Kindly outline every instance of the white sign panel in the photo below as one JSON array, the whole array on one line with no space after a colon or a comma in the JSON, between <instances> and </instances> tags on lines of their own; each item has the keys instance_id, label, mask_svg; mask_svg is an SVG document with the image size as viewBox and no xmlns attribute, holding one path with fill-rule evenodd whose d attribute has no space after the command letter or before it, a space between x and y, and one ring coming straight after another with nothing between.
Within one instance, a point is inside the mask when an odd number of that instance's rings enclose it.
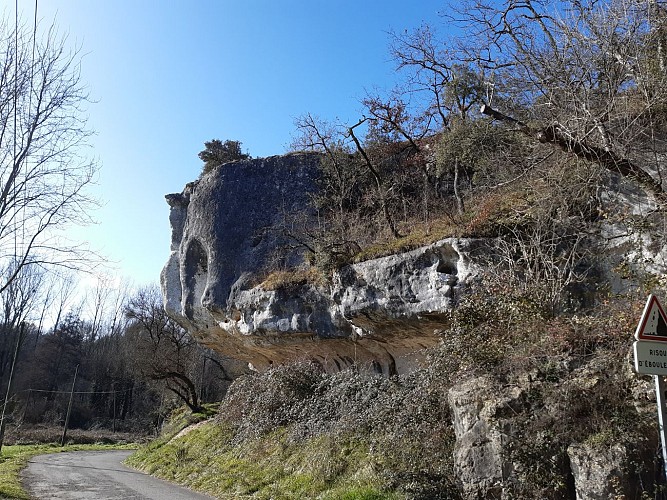
<instances>
[{"instance_id":1,"label":"white sign panel","mask_svg":"<svg viewBox=\"0 0 667 500\"><path fill-rule=\"evenodd\" d=\"M667 343L659 341L647 341L643 340L634 342L635 371L640 374L667 375Z\"/></svg>"}]
</instances>

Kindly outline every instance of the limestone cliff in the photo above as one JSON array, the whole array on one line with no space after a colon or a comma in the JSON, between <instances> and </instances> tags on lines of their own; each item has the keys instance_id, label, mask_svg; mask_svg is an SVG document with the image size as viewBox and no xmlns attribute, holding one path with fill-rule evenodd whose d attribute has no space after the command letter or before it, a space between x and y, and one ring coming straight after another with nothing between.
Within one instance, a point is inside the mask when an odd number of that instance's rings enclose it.
<instances>
[{"instance_id":1,"label":"limestone cliff","mask_svg":"<svg viewBox=\"0 0 667 500\"><path fill-rule=\"evenodd\" d=\"M438 332L446 315L477 271L474 255L484 244L476 240L446 239L406 253L372 260L344 267L325 285L304 284L286 289L266 290L252 284L252 277L261 275L276 265L294 269L303 258L280 229L294 213L309 214L309 197L317 188L317 168L320 156L316 154L293 154L235 162L220 166L186 187L182 193L168 195L172 232L171 255L161 277L167 312L195 335L204 344L228 356L245 361L257 368L298 358L313 359L331 371L356 363L365 363L386 374L401 372L413 363L413 352L438 342Z\"/></svg>"}]
</instances>

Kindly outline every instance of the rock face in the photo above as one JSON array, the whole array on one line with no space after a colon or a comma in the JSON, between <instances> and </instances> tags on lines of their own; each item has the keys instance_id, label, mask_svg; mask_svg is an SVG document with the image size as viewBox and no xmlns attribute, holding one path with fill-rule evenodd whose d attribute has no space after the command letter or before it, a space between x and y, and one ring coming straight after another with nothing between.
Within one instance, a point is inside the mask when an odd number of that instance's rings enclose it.
<instances>
[{"instance_id":1,"label":"rock face","mask_svg":"<svg viewBox=\"0 0 667 500\"><path fill-rule=\"evenodd\" d=\"M276 267L293 268L301 262L301 254L289 246L283 231L295 213L309 214L309 195L316 191L319 154L294 154L283 156L235 162L220 166L189 186L182 193L168 195L172 231L171 256L162 273L162 284L167 312L206 345L225 355L248 362L258 368L299 358L313 359L329 370L337 370L354 363L367 363L376 370L388 374L400 372L414 363L414 351L437 343L443 319L478 271L474 256L484 248L484 242L477 240L446 239L409 252L346 266L326 285L305 284L272 290L251 286L251 278Z\"/></svg>"},{"instance_id":2,"label":"rock face","mask_svg":"<svg viewBox=\"0 0 667 500\"><path fill-rule=\"evenodd\" d=\"M616 443L603 449L599 449L587 443L571 445L567 450L575 480L576 494L577 500L603 500L613 498L632 498L633 492L637 490L628 480L628 473L630 462L627 451L624 445Z\"/></svg>"},{"instance_id":3,"label":"rock face","mask_svg":"<svg viewBox=\"0 0 667 500\"><path fill-rule=\"evenodd\" d=\"M288 252L277 256L276 251L285 251L280 231L287 214L306 208L310 194L315 189L319 154L297 154L288 156L235 162L218 167L193 184L188 185L181 194L166 195L171 208L170 219L172 229L171 256L163 272L162 283L165 294L167 310L195 323L210 321L210 315L221 313L234 286L247 274L262 272L274 257L286 265L294 263L297 256Z\"/></svg>"},{"instance_id":4,"label":"rock face","mask_svg":"<svg viewBox=\"0 0 667 500\"><path fill-rule=\"evenodd\" d=\"M499 397L491 380L487 377L478 377L463 382L451 388L448 394L449 403L452 411L453 423L456 439L454 458L456 470L465 498L502 498L504 482L510 478L513 471L513 464L506 456L506 447L511 438L512 432L511 420L503 417L503 410L522 404L523 390L514 387L512 393Z\"/></svg>"},{"instance_id":5,"label":"rock face","mask_svg":"<svg viewBox=\"0 0 667 500\"><path fill-rule=\"evenodd\" d=\"M462 497L467 500L530 498L568 498L579 500L621 499L640 498L642 492L648 499L654 472L662 473L655 461L658 446L656 430L639 426L654 419L655 403L651 398L651 386L646 380L638 379L629 366L618 366L618 359L597 354L586 360L570 358L548 377L538 369L522 372L520 368L509 377L491 374L473 375L454 384L447 393L455 440L453 455L454 467ZM615 411L629 411L639 432L631 435L614 431L611 422L597 432L571 434L572 441L565 447L553 441L575 427L584 428L590 424L584 420L597 418L589 414L568 413L572 406L577 406L581 397L597 399L595 390L607 394L606 385L627 386L636 413L619 401ZM531 496L526 496L526 483L530 483ZM545 496L536 496L536 491L543 491Z\"/></svg>"}]
</instances>

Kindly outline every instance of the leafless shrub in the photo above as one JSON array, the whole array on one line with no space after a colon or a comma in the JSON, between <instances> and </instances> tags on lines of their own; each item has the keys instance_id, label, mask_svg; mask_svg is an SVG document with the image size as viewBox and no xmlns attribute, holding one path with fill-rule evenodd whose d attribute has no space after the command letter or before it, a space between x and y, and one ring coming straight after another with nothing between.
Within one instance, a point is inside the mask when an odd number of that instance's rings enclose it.
<instances>
[{"instance_id":1,"label":"leafless shrub","mask_svg":"<svg viewBox=\"0 0 667 500\"><path fill-rule=\"evenodd\" d=\"M323 375L321 369L312 363L301 362L294 364L272 368L262 373L242 377L233 382L222 404L220 418L236 427L236 436L240 440L258 436L294 422L301 416L300 411L303 401L312 397Z\"/></svg>"},{"instance_id":2,"label":"leafless shrub","mask_svg":"<svg viewBox=\"0 0 667 500\"><path fill-rule=\"evenodd\" d=\"M369 372L354 369L326 375L314 364L303 362L279 367L235 381L221 407L220 419L236 428L236 441L241 442L281 428L287 428L291 440L298 441L319 436L326 436L338 442L352 438L368 444L374 465L390 487L409 492L415 498L457 498L451 462L454 439L446 396L440 383L422 371L403 377L388 379Z\"/></svg>"}]
</instances>

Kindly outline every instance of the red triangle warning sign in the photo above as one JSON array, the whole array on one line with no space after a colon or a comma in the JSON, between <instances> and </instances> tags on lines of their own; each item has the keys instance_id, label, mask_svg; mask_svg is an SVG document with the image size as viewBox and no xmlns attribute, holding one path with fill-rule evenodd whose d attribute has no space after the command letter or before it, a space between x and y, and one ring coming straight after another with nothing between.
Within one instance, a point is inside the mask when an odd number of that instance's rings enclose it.
<instances>
[{"instance_id":1,"label":"red triangle warning sign","mask_svg":"<svg viewBox=\"0 0 667 500\"><path fill-rule=\"evenodd\" d=\"M634 337L639 340L663 341L667 342L667 317L659 301L654 295L650 295L648 299Z\"/></svg>"}]
</instances>

